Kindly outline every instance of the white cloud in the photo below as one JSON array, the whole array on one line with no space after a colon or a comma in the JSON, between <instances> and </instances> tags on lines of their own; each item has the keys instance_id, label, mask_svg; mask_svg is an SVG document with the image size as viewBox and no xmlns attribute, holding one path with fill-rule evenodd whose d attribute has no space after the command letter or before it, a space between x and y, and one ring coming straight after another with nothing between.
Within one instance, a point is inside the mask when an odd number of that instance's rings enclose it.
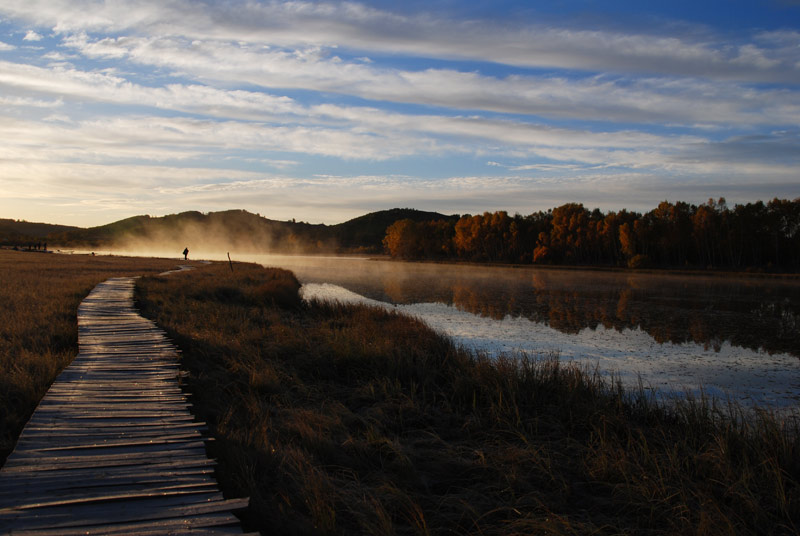
<instances>
[{"instance_id":1,"label":"white cloud","mask_svg":"<svg viewBox=\"0 0 800 536\"><path fill-rule=\"evenodd\" d=\"M35 42L43 40L43 36L32 30L28 30L23 38L24 41L30 41Z\"/></svg>"},{"instance_id":2,"label":"white cloud","mask_svg":"<svg viewBox=\"0 0 800 536\"><path fill-rule=\"evenodd\" d=\"M346 47L348 36L327 30L333 36L330 41L302 36L317 35L306 27L316 25L319 17L335 17L333 25L351 28L355 25L408 23L407 19L351 3L346 7L323 4L241 6L238 15L221 8L195 7L189 19L201 22L202 32L181 22L165 35L90 38L82 29L102 28L127 29L141 23L145 29L163 29L164 23L177 17L175 4L171 9L140 1L129 7L134 14L123 20L139 21L118 27L111 16L124 8L112 2L94 6L96 18L79 19L64 28L79 28L78 33L66 35L64 43L87 57L104 60L125 58L142 65L172 69L196 80L213 79L236 84L248 83L268 88L292 88L342 93L379 101L390 101L496 112L594 120L649 122L669 120L676 123L793 124L800 122L800 95L795 91L768 89L757 90L736 84L660 77L640 79L606 77L571 78L522 75L500 78L445 69L406 71L327 56L319 46L342 41ZM597 50L615 43L644 57L671 52L678 58L707 58L694 47L684 47L674 38L654 38L650 41L639 35L623 35L549 28L528 32L528 39L542 39L538 33L555 34L568 41L587 40L586 50ZM789 56L795 34L758 34L756 42L771 44L781 57L769 58L765 48L758 44L733 45L711 55L732 65L746 65L763 75L779 65L800 61L799 47ZM299 34L296 39L281 39L281 33L263 33L251 23L276 13L280 16L268 23ZM42 7L44 20L53 23L72 16L59 11L57 2L54 8ZM213 38L232 38L234 29L243 31L235 41L221 41ZM292 50L280 47L297 44L309 47ZM359 33L366 40L367 28L359 26ZM520 39L516 44L524 50L526 40ZM289 29L293 20L302 31ZM705 64L703 76L714 71ZM449 20L450 26L464 24ZM493 40L506 33L494 33ZM278 47L264 45L277 41ZM602 61L592 68L603 68Z\"/></svg>"},{"instance_id":3,"label":"white cloud","mask_svg":"<svg viewBox=\"0 0 800 536\"><path fill-rule=\"evenodd\" d=\"M10 96L6 96L0 95L0 106L5 106L17 108L20 107L45 108L54 108L63 106L63 101L59 99L55 100L43 100L26 97Z\"/></svg>"},{"instance_id":4,"label":"white cloud","mask_svg":"<svg viewBox=\"0 0 800 536\"><path fill-rule=\"evenodd\" d=\"M200 159L216 159L252 163L255 154L292 153L371 161L430 155L486 154L503 155L516 159L547 159L546 163L508 166L510 171L525 172L584 170L590 167L644 169L654 172L672 172L697 176L746 172L763 177L796 177L795 167L800 159L800 141L792 136L768 136L753 140L736 138L716 143L699 137L671 137L640 134L635 132L593 132L466 118L426 118L417 125L396 123L386 130L357 128L328 128L320 126L279 126L256 122L218 121L170 117L143 116L139 117L107 117L66 123L61 121L38 122L5 117L0 125L0 137L7 141L0 150L0 157L15 160L26 159L59 162L76 160L123 164L134 160L177 163ZM293 161L279 160L275 162L262 157L262 163L271 167L293 165ZM241 157L232 157L227 153L233 148Z\"/></svg>"},{"instance_id":5,"label":"white cloud","mask_svg":"<svg viewBox=\"0 0 800 536\"><path fill-rule=\"evenodd\" d=\"M57 63L68 62L66 61L77 59L78 57L74 55L67 55L60 52L54 51L50 51L41 56L43 58Z\"/></svg>"},{"instance_id":6,"label":"white cloud","mask_svg":"<svg viewBox=\"0 0 800 536\"><path fill-rule=\"evenodd\" d=\"M145 87L130 82L126 79L111 73L82 71L71 66L57 65L46 68L11 62L0 61L0 84L31 91L102 102L109 102L121 104L150 106L163 109L184 111L229 117L266 118L278 114L290 114L299 109L291 98L277 97L257 92L217 89L209 86L172 84L164 87Z\"/></svg>"},{"instance_id":7,"label":"white cloud","mask_svg":"<svg viewBox=\"0 0 800 536\"><path fill-rule=\"evenodd\" d=\"M793 91L770 89L755 89L731 83L665 78L630 79L593 76L576 80L550 76L512 76L500 78L445 69L407 71L320 56L317 51L311 54L299 54L291 51L225 42L153 38L133 38L91 41L85 36L73 36L66 42L84 55L104 58L124 56L139 64L170 69L195 78L220 80L229 83L249 83L268 88L292 88L348 94L376 101L392 101L462 109L580 119L649 122L665 121L695 123L794 124L800 121L800 94Z\"/></svg>"},{"instance_id":8,"label":"white cloud","mask_svg":"<svg viewBox=\"0 0 800 536\"><path fill-rule=\"evenodd\" d=\"M91 161L106 161L147 160L159 162L224 157L228 151L289 152L350 159L383 160L404 156L439 153L445 144L423 137L406 133L390 137L339 128L314 128L303 126L275 126L262 123L206 120L147 116L143 117L108 117L66 124L50 122L37 122L6 117L0 127L0 138L7 140L0 149L0 156L15 158L22 154L30 154L31 158L59 160L85 159Z\"/></svg>"},{"instance_id":9,"label":"white cloud","mask_svg":"<svg viewBox=\"0 0 800 536\"><path fill-rule=\"evenodd\" d=\"M0 41L0 52L4 51L8 51L15 50L17 47L13 45Z\"/></svg>"},{"instance_id":10,"label":"white cloud","mask_svg":"<svg viewBox=\"0 0 800 536\"><path fill-rule=\"evenodd\" d=\"M165 88L144 88L109 73L91 73L58 67L48 69L0 61L0 83L24 89L80 96L111 102L151 106L169 110L201 111L223 119L207 120L185 117L123 116L80 121L68 128L42 124L14 122L4 126L8 140L38 139L44 155L54 152L76 158L125 160L135 157L163 161L222 155L228 150L283 152L372 161L427 155L482 154L522 158L538 157L569 164L681 170L705 169L717 160L743 154L740 149L717 158L707 152L716 146L700 136L664 136L634 130L596 131L552 127L542 124L468 116L455 117L392 113L369 107L345 107L326 104L307 107L287 98L237 90L230 91L202 86L171 85ZM768 141L746 156L756 161L765 149L776 145ZM33 106L49 102L23 99L6 103ZM799 146L794 140L788 140L790 152Z\"/></svg>"},{"instance_id":11,"label":"white cloud","mask_svg":"<svg viewBox=\"0 0 800 536\"><path fill-rule=\"evenodd\" d=\"M205 122L188 119L172 119L167 132L179 132L203 145L203 132L213 131L208 146L233 147L237 142L251 148L255 142L243 136L256 130L262 132L257 139L265 149L283 150L357 158L383 159L412 154L440 152L448 148L459 152L472 151L483 140L499 146L506 145L517 151L533 146L560 146L626 149L656 145L665 148L699 141L692 137L672 138L632 131L608 132L590 132L512 121L489 120L479 117L453 117L391 113L368 107L346 107L327 105L305 107L288 98L243 91L229 91L203 86L172 85L165 88L143 88L111 74L83 72L59 67L48 69L0 61L0 83L31 91L42 91L132 105L148 104L157 108L207 113L218 117L250 119L242 126L235 122ZM155 145L161 138L151 131L164 120L148 119L142 121L117 119L114 123L127 123L120 130L123 140L131 128L147 133L146 139ZM271 120L271 125L251 123L258 118ZM220 135L220 128L237 135L230 138ZM452 140L445 145L431 138ZM418 132L428 137L419 138ZM263 135L268 130L272 136Z\"/></svg>"},{"instance_id":12,"label":"white cloud","mask_svg":"<svg viewBox=\"0 0 800 536\"><path fill-rule=\"evenodd\" d=\"M800 71L797 66L798 52L771 49L776 37L766 34L755 35L749 42L704 41L692 36L663 36L635 31L629 32L536 25L514 26L431 17L427 15L404 16L354 3L269 2L265 3L209 3L178 0L169 3L138 1L8 0L0 9L3 14L64 33L85 31L119 33L133 30L154 35L246 42L296 48L338 46L348 50L411 55L416 56L487 61L525 67L550 67L595 71L668 73L681 76L699 76L748 81L799 81Z\"/></svg>"}]
</instances>

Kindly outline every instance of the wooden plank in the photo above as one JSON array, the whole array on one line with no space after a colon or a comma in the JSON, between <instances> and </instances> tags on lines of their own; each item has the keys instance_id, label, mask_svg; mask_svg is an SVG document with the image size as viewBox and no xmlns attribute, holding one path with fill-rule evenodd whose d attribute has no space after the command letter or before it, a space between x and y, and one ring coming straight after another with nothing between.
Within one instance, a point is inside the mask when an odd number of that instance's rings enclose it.
<instances>
[{"instance_id":1,"label":"wooden plank","mask_svg":"<svg viewBox=\"0 0 800 536\"><path fill-rule=\"evenodd\" d=\"M116 436L137 433L147 434L155 430L162 430L166 428L163 424L155 423L141 423L134 427L107 426L91 428L94 434L99 435L107 434ZM57 429L42 427L31 427L26 427L22 437L29 435L34 436L51 434L55 436L62 435L66 436L86 433L86 428L77 428L61 427ZM206 425L205 423L198 421L188 421L186 422L173 424L167 429L176 431L195 430L202 432Z\"/></svg>"},{"instance_id":2,"label":"wooden plank","mask_svg":"<svg viewBox=\"0 0 800 536\"><path fill-rule=\"evenodd\" d=\"M198 431L194 430L184 433L166 433L159 436L158 440L152 440L152 430L135 433L113 434L101 434L97 433L91 434L83 433L63 434L43 434L38 437L28 436L18 441L17 446L22 446L27 450L39 450L48 451L73 448L77 446L88 448L100 446L112 446L119 445L129 442L134 443L138 441L165 441L192 440L203 439L203 435ZM54 444L61 445L53 448Z\"/></svg>"},{"instance_id":3,"label":"wooden plank","mask_svg":"<svg viewBox=\"0 0 800 536\"><path fill-rule=\"evenodd\" d=\"M83 482L70 482L63 479L44 480L22 490L18 486L12 487L0 487L0 495L5 496L13 494L21 494L36 497L43 497L66 496L74 492L84 497L90 487L92 493L104 493L116 490L120 491L137 489L162 490L204 486L214 487L216 484L209 473L202 473L186 475L177 475L173 473L158 478L148 475L142 475L135 478L128 477L118 478L105 477L97 480L87 480Z\"/></svg>"},{"instance_id":4,"label":"wooden plank","mask_svg":"<svg viewBox=\"0 0 800 536\"><path fill-rule=\"evenodd\" d=\"M67 410L58 412L52 412L44 411L32 418L32 423L51 423L55 419L64 420L65 427L79 423L86 424L88 420L104 423L108 426L116 426L120 427L150 423L160 423L165 426L173 423L177 425L186 422L195 422L191 414L185 414L188 407L179 408L165 408L160 411L148 411L122 410L113 412L105 407L106 412L97 414L80 410L74 411Z\"/></svg>"},{"instance_id":5,"label":"wooden plank","mask_svg":"<svg viewBox=\"0 0 800 536\"><path fill-rule=\"evenodd\" d=\"M87 458L101 460L106 456L117 456L131 454L159 455L163 453L172 453L177 450L192 449L205 453L205 442L196 438L170 440L158 439L119 442L109 444L105 443L79 444L68 446L50 447L34 449L26 449L24 456L16 459L44 459L63 460Z\"/></svg>"},{"instance_id":6,"label":"wooden plank","mask_svg":"<svg viewBox=\"0 0 800 536\"><path fill-rule=\"evenodd\" d=\"M180 353L155 324L139 316L132 304L133 279L116 277L97 286L78 308L79 356L58 377L21 434L16 448L0 471L0 533L41 534L158 534L171 533L216 534L241 533L241 527L230 511L246 507L247 499L224 500L213 478L213 463L205 453L204 423L194 421L187 398L178 385Z\"/></svg>"},{"instance_id":7,"label":"wooden plank","mask_svg":"<svg viewBox=\"0 0 800 536\"><path fill-rule=\"evenodd\" d=\"M177 481L184 477L188 477L201 473L209 474L213 472L213 463L197 463L178 466L163 463L160 467L154 464L119 467L115 467L113 471L95 467L75 470L71 469L63 469L29 475L19 473L6 475L0 483L6 489L14 489L20 492L39 486L47 486L53 489L78 485L89 482L122 480L129 479L133 481L145 481L146 479L171 478Z\"/></svg>"},{"instance_id":8,"label":"wooden plank","mask_svg":"<svg viewBox=\"0 0 800 536\"><path fill-rule=\"evenodd\" d=\"M221 513L213 513L209 514L200 514L179 519L154 520L131 523L108 525L99 525L75 529L62 527L51 529L46 528L30 530L15 531L14 535L37 536L71 536L94 535L115 535L120 534L128 536L160 536L166 534L216 535L243 534L238 526L229 526L234 523L238 523L238 519L229 514ZM258 533L248 533L244 536L258 536Z\"/></svg>"},{"instance_id":9,"label":"wooden plank","mask_svg":"<svg viewBox=\"0 0 800 536\"><path fill-rule=\"evenodd\" d=\"M156 498L161 499L168 498L172 499L193 496L187 504L222 500L222 496L212 484L209 490L208 485L170 488L149 490L130 488L119 491L110 490L106 493L95 493L90 496L83 494L73 494L72 498L68 496L46 497L42 500L33 500L29 502L21 502L12 508L0 508L0 519L7 514L13 515L25 510L36 509L36 515L42 515L48 508L67 507L72 510L87 504L104 503L111 501L152 499ZM200 501L195 501L195 497L200 497Z\"/></svg>"},{"instance_id":10,"label":"wooden plank","mask_svg":"<svg viewBox=\"0 0 800 536\"><path fill-rule=\"evenodd\" d=\"M75 457L64 456L60 457L37 458L20 457L19 461L15 460L15 472L49 471L59 468L87 468L91 467L108 468L119 466L138 465L150 463L164 463L175 460L185 460L194 455L201 459L206 455L203 447L193 449L175 449L171 451L149 452L127 452L116 455L111 455Z\"/></svg>"},{"instance_id":11,"label":"wooden plank","mask_svg":"<svg viewBox=\"0 0 800 536\"><path fill-rule=\"evenodd\" d=\"M173 497L185 495L205 495L217 492L216 483L211 481L193 483L133 485L99 487L94 485L91 489L91 497L87 496L86 489L76 488L45 494L26 494L27 502L23 500L18 502L13 511L17 512L28 509L35 509L37 515L44 508L52 506L73 506L89 502L102 501L139 500L144 498L161 497ZM0 517L5 512L0 509Z\"/></svg>"},{"instance_id":12,"label":"wooden plank","mask_svg":"<svg viewBox=\"0 0 800 536\"><path fill-rule=\"evenodd\" d=\"M181 498L163 498L142 499L129 502L117 502L93 504L91 508L81 508L74 505L62 506L54 506L38 509L34 519L22 512L17 512L6 514L0 513L0 529L14 531L24 528L66 528L104 524L115 524L154 520L179 519L202 514L223 513L246 508L248 499L193 501L191 497Z\"/></svg>"}]
</instances>

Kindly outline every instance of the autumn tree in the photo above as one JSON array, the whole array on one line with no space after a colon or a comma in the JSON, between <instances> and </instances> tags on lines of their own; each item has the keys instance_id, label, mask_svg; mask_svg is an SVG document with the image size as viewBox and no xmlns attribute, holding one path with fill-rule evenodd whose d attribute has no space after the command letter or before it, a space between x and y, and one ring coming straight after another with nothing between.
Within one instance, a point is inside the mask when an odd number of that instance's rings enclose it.
<instances>
[{"instance_id":1,"label":"autumn tree","mask_svg":"<svg viewBox=\"0 0 800 536\"><path fill-rule=\"evenodd\" d=\"M420 236L415 222L410 219L403 219L395 222L387 228L386 235L383 241L384 249L393 257L397 257L406 259L419 258L421 251Z\"/></svg>"},{"instance_id":2,"label":"autumn tree","mask_svg":"<svg viewBox=\"0 0 800 536\"><path fill-rule=\"evenodd\" d=\"M657 247L650 252L655 262L661 265L680 266L689 263L689 254L693 247L691 238L692 234L692 207L684 202L671 203L667 201L663 201L648 215L652 224Z\"/></svg>"},{"instance_id":3,"label":"autumn tree","mask_svg":"<svg viewBox=\"0 0 800 536\"><path fill-rule=\"evenodd\" d=\"M613 264L617 266L625 266L627 262L627 256L622 245L620 229L624 225L632 226L634 222L641 217L638 213L628 211L624 209L617 213L609 213L604 222L604 229L601 237L612 260Z\"/></svg>"},{"instance_id":4,"label":"autumn tree","mask_svg":"<svg viewBox=\"0 0 800 536\"><path fill-rule=\"evenodd\" d=\"M493 213L486 212L482 215L464 216L456 223L454 233L454 247L458 256L466 260L496 262L501 261L510 262L514 260L513 251L519 240L519 223L513 219L504 210Z\"/></svg>"},{"instance_id":5,"label":"autumn tree","mask_svg":"<svg viewBox=\"0 0 800 536\"><path fill-rule=\"evenodd\" d=\"M696 206L681 202L663 201L653 210L644 214L623 210L606 214L597 209L589 211L582 204L568 203L546 212L540 211L524 217L518 214L510 216L504 211L463 216L456 222L440 221L416 222L402 219L389 227L384 242L385 250L395 257L420 259L425 258L457 258L471 261L488 262L552 264L584 264L641 267L649 265L664 267L686 266L737 269L744 267L769 269L800 270L800 198L793 201L774 199L765 205L762 201L729 208L724 197Z\"/></svg>"},{"instance_id":6,"label":"autumn tree","mask_svg":"<svg viewBox=\"0 0 800 536\"><path fill-rule=\"evenodd\" d=\"M706 203L697 207L692 218L693 230L693 234L697 249L700 263L706 266L711 267L715 265L720 258L721 229L720 225L721 215L722 211L727 209L724 197L718 200L710 199Z\"/></svg>"},{"instance_id":7,"label":"autumn tree","mask_svg":"<svg viewBox=\"0 0 800 536\"><path fill-rule=\"evenodd\" d=\"M587 253L589 246L588 242L589 220L590 213L582 204L570 203L558 207L553 210L549 246L551 254L556 262L571 263L582 263L586 261Z\"/></svg>"},{"instance_id":8,"label":"autumn tree","mask_svg":"<svg viewBox=\"0 0 800 536\"><path fill-rule=\"evenodd\" d=\"M454 227L452 223L443 220L415 222L409 218L397 221L388 227L383 243L385 250L393 257L408 259L442 258L452 255Z\"/></svg>"}]
</instances>

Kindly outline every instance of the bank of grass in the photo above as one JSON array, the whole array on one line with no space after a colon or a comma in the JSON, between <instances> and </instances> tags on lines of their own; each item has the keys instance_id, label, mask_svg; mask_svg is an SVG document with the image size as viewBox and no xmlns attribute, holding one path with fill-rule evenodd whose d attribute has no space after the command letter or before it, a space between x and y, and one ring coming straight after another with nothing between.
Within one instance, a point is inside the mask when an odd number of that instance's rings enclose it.
<instances>
[{"instance_id":1,"label":"bank of grass","mask_svg":"<svg viewBox=\"0 0 800 536\"><path fill-rule=\"evenodd\" d=\"M214 436L213 453L219 460L218 477L226 493L251 497L246 523L266 534L478 534L796 534L800 528L800 455L797 429L763 412L745 419L738 408L700 399L665 409L640 392L626 392L589 372L551 360L489 359L468 353L413 319L377 308L317 303L303 304L297 296L298 283L289 272L236 264L233 274L227 266L140 280L136 295L143 312L166 329L181 348L195 410L209 422Z\"/></svg>"},{"instance_id":2,"label":"bank of grass","mask_svg":"<svg viewBox=\"0 0 800 536\"><path fill-rule=\"evenodd\" d=\"M77 308L80 302L96 284L110 277L162 272L178 265L176 260L76 255L62 255L39 252L25 252L0 249L0 466L11 451L22 428L55 377L77 354Z\"/></svg>"}]
</instances>

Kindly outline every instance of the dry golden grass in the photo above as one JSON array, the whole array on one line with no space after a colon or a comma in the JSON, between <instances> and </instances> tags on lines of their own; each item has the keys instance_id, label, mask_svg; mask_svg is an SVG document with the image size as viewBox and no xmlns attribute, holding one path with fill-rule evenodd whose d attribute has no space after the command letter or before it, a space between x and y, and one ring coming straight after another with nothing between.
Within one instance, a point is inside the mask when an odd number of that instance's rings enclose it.
<instances>
[{"instance_id":1,"label":"dry golden grass","mask_svg":"<svg viewBox=\"0 0 800 536\"><path fill-rule=\"evenodd\" d=\"M504 534L797 534L800 526L800 447L797 427L765 413L746 417L735 407L694 399L667 408L656 404L643 392L628 393L585 371L549 360L493 360L470 355L413 319L374 308L299 302L297 280L288 272L238 264L233 274L224 266L140 281L136 292L143 312L165 328L181 348L196 411L211 425L221 484L227 493L252 497L246 523L269 534Z\"/></svg>"},{"instance_id":2,"label":"dry golden grass","mask_svg":"<svg viewBox=\"0 0 800 536\"><path fill-rule=\"evenodd\" d=\"M17 437L41 398L58 373L77 355L77 308L80 302L96 284L110 277L156 273L173 268L178 264L176 260L76 255L65 255L7 250L0 250L0 383L0 465L12 450Z\"/></svg>"}]
</instances>

